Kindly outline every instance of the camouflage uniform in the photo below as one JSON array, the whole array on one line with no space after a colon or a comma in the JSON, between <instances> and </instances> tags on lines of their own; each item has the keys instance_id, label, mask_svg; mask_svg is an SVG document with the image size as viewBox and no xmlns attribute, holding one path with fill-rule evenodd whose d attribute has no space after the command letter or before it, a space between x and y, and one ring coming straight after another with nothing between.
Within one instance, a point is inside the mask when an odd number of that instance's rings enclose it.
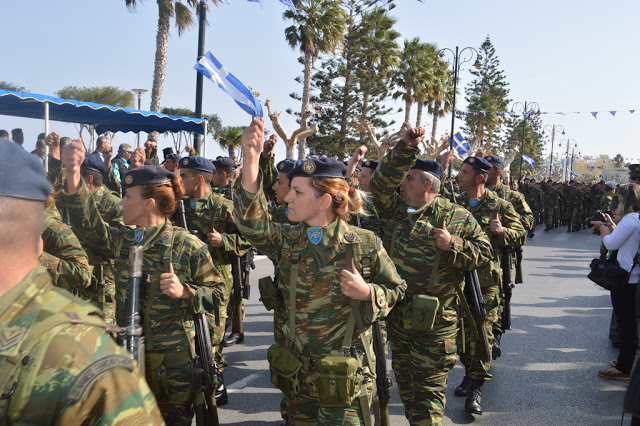
<instances>
[{"instance_id":1,"label":"camouflage uniform","mask_svg":"<svg viewBox=\"0 0 640 426\"><path fill-rule=\"evenodd\" d=\"M502 332L500 317L504 303L504 295L502 291L502 273L501 262L505 248L520 246L526 242L526 232L513 206L508 202L502 199L494 192L488 190L475 207L471 207L466 194L459 198L458 202L470 212L479 223L491 243L493 250L493 256L490 263L477 271L478 277L482 291L483 298L486 303L486 317L483 325L487 334L489 346L493 344L494 335L493 331L495 327ZM475 351L474 337L471 331L471 326L465 327L467 340L471 350L461 354L461 361L465 365L467 376L475 380L487 381L493 378L489 372L491 361L480 361ZM498 216L504 229L504 236L501 237L490 231L490 222Z\"/></svg>"},{"instance_id":2,"label":"camouflage uniform","mask_svg":"<svg viewBox=\"0 0 640 426\"><path fill-rule=\"evenodd\" d=\"M349 408L320 407L317 391L315 366L319 359L332 355L343 356L342 345L352 311L352 300L341 294L339 277L341 272L347 265L347 247L359 242L372 244L371 275L371 302L354 302L366 328L365 339L371 340L370 323L386 315L390 309L404 295L405 283L396 272L393 264L375 236L368 231L357 230L338 218L324 228L322 240L316 245L310 243L307 233L309 226L303 223L293 226L274 223L267 212L267 202L262 191L250 193L243 189L234 201L235 209L234 214L239 230L257 248L277 264L277 288L288 317L291 313L292 266L296 261L291 258L298 257L298 278L295 282L295 330L290 329L292 318L288 318L283 327L283 337L293 341L293 349L302 361L302 368L299 373L300 390L294 396L288 396L289 424L326 424L359 425L363 422L363 414L357 398ZM372 396L375 371L368 367L375 364L375 360L363 355L360 357L364 375L370 378L365 387L369 404ZM360 353L367 353L355 331L350 340Z\"/></svg>"},{"instance_id":3,"label":"camouflage uniform","mask_svg":"<svg viewBox=\"0 0 640 426\"><path fill-rule=\"evenodd\" d=\"M543 199L544 217L545 229L546 231L550 230L554 227L556 214L556 210L558 209L558 205L559 199L558 194L552 184L543 184Z\"/></svg>"},{"instance_id":4,"label":"camouflage uniform","mask_svg":"<svg viewBox=\"0 0 640 426\"><path fill-rule=\"evenodd\" d=\"M78 193L64 195L73 225L80 240L93 251L108 258L114 259L116 283L116 319L118 324L125 324L125 307L129 292L128 251L130 246L139 244L135 239L135 232L145 231L141 243L144 248L143 270L146 274L141 287L140 302L146 347L147 380L156 397L165 421L169 424L183 424L190 425L193 417L193 398L191 362L195 354L194 340L195 332L191 314L211 312L225 300L227 293L224 283L213 263L205 245L181 228L172 227L169 221L147 229L110 228L102 219L96 208L95 201L83 180ZM169 270L169 262L173 265L175 273L191 294L189 300L172 299L159 290L159 275Z\"/></svg>"},{"instance_id":5,"label":"camouflage uniform","mask_svg":"<svg viewBox=\"0 0 640 426\"><path fill-rule=\"evenodd\" d=\"M370 186L373 198L382 223L383 242L402 277L407 280L407 291L404 301L393 309L386 321L393 356L392 363L405 409L405 414L411 424L441 424L446 401L445 396L448 372L457 362L456 336L458 329L458 316L455 308L456 294L453 280L460 282L464 271L475 270L490 261L491 247L489 241L477 222L469 212L441 197L436 198L410 215L406 206L396 194L396 189L417 158L420 150L407 146L402 140L382 159L371 179ZM426 295L437 297L441 303L432 329L428 331L420 330L411 324L411 318L407 316L413 295ZM431 232L435 228L442 228L443 220L452 236L450 252L443 252L436 248ZM432 270L435 262L437 270Z\"/></svg>"},{"instance_id":6,"label":"camouflage uniform","mask_svg":"<svg viewBox=\"0 0 640 426\"><path fill-rule=\"evenodd\" d=\"M607 212L611 215L611 203L613 199L613 195L608 193L601 198L600 203L600 207L599 207L603 212Z\"/></svg>"},{"instance_id":7,"label":"camouflage uniform","mask_svg":"<svg viewBox=\"0 0 640 426\"><path fill-rule=\"evenodd\" d=\"M511 190L508 186L498 182L493 188L487 186L487 189L496 192L497 196L506 201L511 203L516 212L519 216L520 221L525 230L530 230L535 229L535 226L533 213L523 194L517 191Z\"/></svg>"},{"instance_id":8,"label":"camouflage uniform","mask_svg":"<svg viewBox=\"0 0 640 426\"><path fill-rule=\"evenodd\" d=\"M48 269L52 277L53 284L71 291L81 291L90 285L91 274L87 256L76 236L71 229L64 223L55 207L49 207L44 210L44 227L42 235L43 243L43 252L40 258L41 265Z\"/></svg>"},{"instance_id":9,"label":"camouflage uniform","mask_svg":"<svg viewBox=\"0 0 640 426\"><path fill-rule=\"evenodd\" d=\"M85 291L85 295L104 312L105 320L109 323L115 323L115 313L116 309L115 302L115 281L113 273L113 264L111 260L93 252L89 246L86 249L90 264L93 270L91 281L91 286ZM122 219L122 207L120 204L120 198L113 192L104 185L92 192L98 210L103 220L110 226L118 228L124 226Z\"/></svg>"},{"instance_id":10,"label":"camouflage uniform","mask_svg":"<svg viewBox=\"0 0 640 426\"><path fill-rule=\"evenodd\" d=\"M19 283L0 298L0 393L9 394L14 383L20 385L9 399L0 399L0 411L10 401L7 421L22 424L55 425L89 424L104 425L164 424L156 402L146 382L126 351L115 344L105 331L106 324L101 320L95 307L53 286L49 274L40 266L34 269ZM36 345L28 349L30 341Z\"/></svg>"},{"instance_id":11,"label":"camouflage uniform","mask_svg":"<svg viewBox=\"0 0 640 426\"><path fill-rule=\"evenodd\" d=\"M381 235L380 225L380 220L371 196L368 193L367 196L363 203L364 214L358 214L353 217L351 223L361 228L369 230L373 232L377 235Z\"/></svg>"},{"instance_id":12,"label":"camouflage uniform","mask_svg":"<svg viewBox=\"0 0 640 426\"><path fill-rule=\"evenodd\" d=\"M189 231L193 233L206 244L219 274L224 277L222 267L226 269L227 276L231 278L231 255L241 256L250 246L239 233L233 219L233 202L226 199L221 195L210 192L200 199L185 198L185 216ZM227 297L220 306L220 325L216 326L215 321L211 314L207 315L211 333L211 338L217 360L220 366L220 372L224 371L227 365L226 359L222 355L221 342L224 337L227 305L229 301ZM207 234L211 233L214 229L221 234L224 246L220 248L215 248L207 244ZM227 293L231 295L233 282L226 282ZM182 224L181 220L176 222ZM222 257L222 266L220 261Z\"/></svg>"}]
</instances>

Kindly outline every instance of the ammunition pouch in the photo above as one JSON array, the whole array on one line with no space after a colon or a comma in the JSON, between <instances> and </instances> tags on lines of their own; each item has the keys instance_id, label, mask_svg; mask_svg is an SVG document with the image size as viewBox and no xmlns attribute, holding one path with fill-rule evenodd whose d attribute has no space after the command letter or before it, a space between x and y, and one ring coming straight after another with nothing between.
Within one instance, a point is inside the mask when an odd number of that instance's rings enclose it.
<instances>
[{"instance_id":1,"label":"ammunition pouch","mask_svg":"<svg viewBox=\"0 0 640 426\"><path fill-rule=\"evenodd\" d=\"M262 278L258 280L259 286L260 300L268 311L275 309L278 304L279 299L282 297L278 289L277 285L274 281L271 276L267 276Z\"/></svg>"},{"instance_id":2,"label":"ammunition pouch","mask_svg":"<svg viewBox=\"0 0 640 426\"><path fill-rule=\"evenodd\" d=\"M352 357L336 356L329 356L319 360L316 364L316 368L317 378L316 382L317 386L320 406L324 408L329 408L333 407L344 408L350 407L353 402L360 394L364 377L361 373L357 359Z\"/></svg>"},{"instance_id":3,"label":"ammunition pouch","mask_svg":"<svg viewBox=\"0 0 640 426\"><path fill-rule=\"evenodd\" d=\"M436 297L425 295L413 295L411 302L412 312L412 328L424 331L432 331L436 317L440 307L440 300Z\"/></svg>"},{"instance_id":4,"label":"ammunition pouch","mask_svg":"<svg viewBox=\"0 0 640 426\"><path fill-rule=\"evenodd\" d=\"M302 366L301 362L291 349L285 345L280 343L275 343L267 350L267 356L269 364L271 380L272 384L282 391L287 398L291 398L298 394L300 390L299 372Z\"/></svg>"},{"instance_id":5,"label":"ammunition pouch","mask_svg":"<svg viewBox=\"0 0 640 426\"><path fill-rule=\"evenodd\" d=\"M167 368L174 368L188 364L191 360L187 350L168 353L149 352L145 353L145 377L149 386L156 398L168 395Z\"/></svg>"}]
</instances>

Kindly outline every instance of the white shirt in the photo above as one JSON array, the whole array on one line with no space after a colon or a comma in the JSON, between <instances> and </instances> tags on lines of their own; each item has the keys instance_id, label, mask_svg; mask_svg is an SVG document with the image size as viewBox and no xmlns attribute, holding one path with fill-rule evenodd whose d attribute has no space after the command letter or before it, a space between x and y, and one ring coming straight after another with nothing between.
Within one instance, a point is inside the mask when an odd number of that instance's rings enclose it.
<instances>
[{"instance_id":1,"label":"white shirt","mask_svg":"<svg viewBox=\"0 0 640 426\"><path fill-rule=\"evenodd\" d=\"M625 215L611 234L604 237L603 242L606 248L611 251L618 250L617 259L620 266L627 271L631 270L634 258L638 252L640 245L640 214L636 213L630 213ZM636 265L630 275L628 283L638 283L640 275L640 265Z\"/></svg>"}]
</instances>

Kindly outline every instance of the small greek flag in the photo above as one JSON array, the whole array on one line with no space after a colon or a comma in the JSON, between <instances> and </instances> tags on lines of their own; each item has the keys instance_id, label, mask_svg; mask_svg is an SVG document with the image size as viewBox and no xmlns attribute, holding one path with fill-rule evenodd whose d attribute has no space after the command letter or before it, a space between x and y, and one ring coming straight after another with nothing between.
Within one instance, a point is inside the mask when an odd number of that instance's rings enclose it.
<instances>
[{"instance_id":1,"label":"small greek flag","mask_svg":"<svg viewBox=\"0 0 640 426\"><path fill-rule=\"evenodd\" d=\"M215 57L208 51L198 62L193 68L212 81L233 98L238 105L245 111L253 116L263 117L262 105L257 100L248 88L243 85L234 75L229 73Z\"/></svg>"},{"instance_id":2,"label":"small greek flag","mask_svg":"<svg viewBox=\"0 0 640 426\"><path fill-rule=\"evenodd\" d=\"M292 0L279 0L281 3L287 6L292 9L296 10L296 7Z\"/></svg>"},{"instance_id":3,"label":"small greek flag","mask_svg":"<svg viewBox=\"0 0 640 426\"><path fill-rule=\"evenodd\" d=\"M471 146L466 142L464 137L462 136L460 132L457 132L453 139L453 148L459 155L463 157L467 157L470 150L471 150Z\"/></svg>"},{"instance_id":4,"label":"small greek flag","mask_svg":"<svg viewBox=\"0 0 640 426\"><path fill-rule=\"evenodd\" d=\"M531 167L535 166L535 161L531 158L528 156L523 154L522 157L522 159L528 163Z\"/></svg>"}]
</instances>

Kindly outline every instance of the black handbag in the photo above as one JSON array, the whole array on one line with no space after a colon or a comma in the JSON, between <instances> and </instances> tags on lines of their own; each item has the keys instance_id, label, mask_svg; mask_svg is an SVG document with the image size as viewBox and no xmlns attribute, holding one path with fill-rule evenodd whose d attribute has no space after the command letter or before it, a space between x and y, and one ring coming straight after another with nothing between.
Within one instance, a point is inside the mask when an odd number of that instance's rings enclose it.
<instances>
[{"instance_id":1,"label":"black handbag","mask_svg":"<svg viewBox=\"0 0 640 426\"><path fill-rule=\"evenodd\" d=\"M612 253L610 257L606 259L598 258L593 259L590 265L591 271L587 276L590 280L604 288L611 291L614 290L622 289L627 285L629 278L629 272L619 266L617 259L617 250Z\"/></svg>"}]
</instances>

